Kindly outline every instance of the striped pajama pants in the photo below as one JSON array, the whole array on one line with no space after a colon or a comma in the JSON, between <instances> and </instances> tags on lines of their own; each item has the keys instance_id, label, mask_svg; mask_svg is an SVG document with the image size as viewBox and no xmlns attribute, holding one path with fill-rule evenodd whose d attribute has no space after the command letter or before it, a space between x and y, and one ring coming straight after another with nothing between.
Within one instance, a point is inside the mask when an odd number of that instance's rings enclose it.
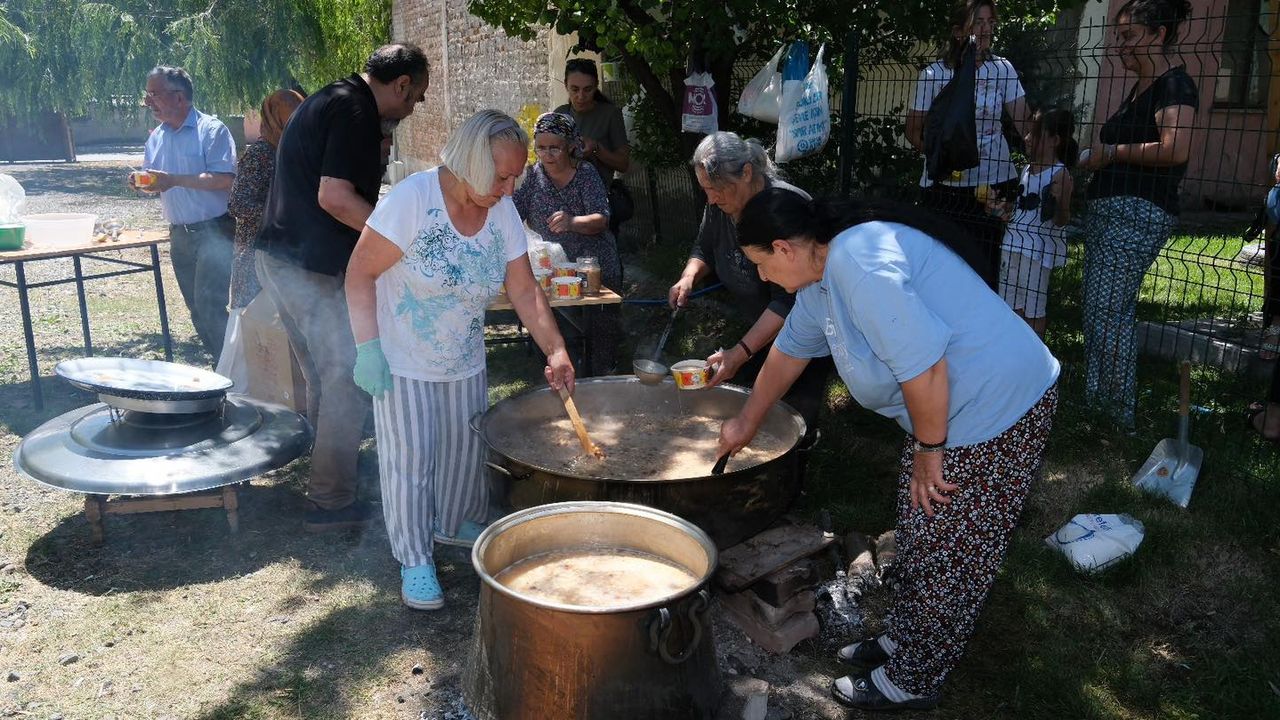
<instances>
[{"instance_id":1,"label":"striped pajama pants","mask_svg":"<svg viewBox=\"0 0 1280 720\"><path fill-rule=\"evenodd\" d=\"M433 382L393 376L392 390L373 400L384 519L394 557L406 568L433 562L433 531L455 536L462 521L485 522L488 505L488 488L483 472L484 446L480 436L469 428L469 418L487 408L487 373L483 370L472 377L450 382Z\"/></svg>"}]
</instances>

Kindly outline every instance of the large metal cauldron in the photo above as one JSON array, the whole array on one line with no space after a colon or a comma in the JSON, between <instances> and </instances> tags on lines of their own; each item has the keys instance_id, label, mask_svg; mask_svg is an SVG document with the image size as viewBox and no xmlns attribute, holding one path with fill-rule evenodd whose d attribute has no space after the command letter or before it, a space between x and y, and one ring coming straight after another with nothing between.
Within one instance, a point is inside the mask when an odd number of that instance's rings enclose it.
<instances>
[{"instance_id":1,"label":"large metal cauldron","mask_svg":"<svg viewBox=\"0 0 1280 720\"><path fill-rule=\"evenodd\" d=\"M472 562L482 580L473 647L464 672L463 689L467 706L479 720L627 720L631 719L708 720L714 716L721 690L708 611L710 597L707 587L717 562L717 550L706 535L685 520L650 508L620 503L579 502L553 504L517 512L492 524L473 545ZM516 593L494 579L497 574L518 561L547 552L585 547L621 548L651 553L683 566L699 579L693 586L648 603L589 609L533 600Z\"/></svg>"},{"instance_id":2,"label":"large metal cauldron","mask_svg":"<svg viewBox=\"0 0 1280 720\"><path fill-rule=\"evenodd\" d=\"M615 501L642 504L679 515L701 527L720 548L727 548L767 528L792 505L802 485L797 472L797 447L807 428L798 412L780 401L770 410L761 428L785 440L789 449L782 455L762 464L714 476L709 465L704 476L675 479L616 479L589 477L547 467L538 457L513 457L512 439L540 424L564 417L564 407L557 395L545 387L498 402L472 424L496 456L488 465L495 471L494 494L514 510L555 502L575 500ZM744 388L727 385L695 391L679 391L670 380L652 387L628 375L579 380L574 394L577 406L587 421L588 431L592 418L623 416L636 411L698 414L725 420L736 416L750 394Z\"/></svg>"}]
</instances>

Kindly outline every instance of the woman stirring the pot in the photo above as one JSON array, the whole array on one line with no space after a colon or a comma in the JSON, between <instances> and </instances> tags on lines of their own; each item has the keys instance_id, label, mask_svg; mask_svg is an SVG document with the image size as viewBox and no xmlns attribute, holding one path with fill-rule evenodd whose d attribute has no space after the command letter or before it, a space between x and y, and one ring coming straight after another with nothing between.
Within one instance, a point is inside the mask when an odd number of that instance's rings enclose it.
<instances>
[{"instance_id":1,"label":"woman stirring the pot","mask_svg":"<svg viewBox=\"0 0 1280 720\"><path fill-rule=\"evenodd\" d=\"M679 280L668 290L671 307L684 307L695 284L714 272L733 297L733 304L752 325L743 338L725 340L726 349L710 356L707 363L718 367L709 385L732 381L748 387L752 386L774 340L794 302L794 294L762 278L739 247L736 222L748 201L767 188L778 188L804 199L810 198L806 192L781 180L762 145L753 140L745 140L732 132L719 132L706 136L694 151L692 162L697 180L708 199L694 249ZM808 430L806 446L815 438L817 418L830 369L830 360L817 360L808 366L784 399L804 417Z\"/></svg>"},{"instance_id":2,"label":"woman stirring the pot","mask_svg":"<svg viewBox=\"0 0 1280 720\"><path fill-rule=\"evenodd\" d=\"M528 171L524 181L513 197L517 210L532 229L548 241L561 244L570 260L595 256L601 268L601 282L606 287L619 288L622 276L622 267L614 236L608 227L609 213L607 190L592 163L582 162L582 144L575 121L570 116L556 113L544 113L535 122L534 149L539 159ZM584 330L593 336L591 367L594 374L612 374L616 364L615 356L620 337L620 305L610 305L584 314L583 321L592 325Z\"/></svg>"},{"instance_id":3,"label":"woman stirring the pot","mask_svg":"<svg viewBox=\"0 0 1280 720\"><path fill-rule=\"evenodd\" d=\"M488 508L488 492L482 471L485 447L468 425L470 417L488 408L482 314L504 280L511 303L547 359L545 375L552 388L573 390L574 372L546 298L532 275L524 230L510 197L525 167L528 138L512 118L491 109L472 116L449 137L441 153L442 166L413 175L395 186L370 217L349 263L345 284L357 354L355 382L373 397L385 523L393 553L402 566L402 599L409 607L426 610L442 608L444 600L433 562L433 542L469 547L482 530Z\"/></svg>"},{"instance_id":4,"label":"woman stirring the pot","mask_svg":"<svg viewBox=\"0 0 1280 720\"><path fill-rule=\"evenodd\" d=\"M1029 326L1008 309L959 256L970 248L959 227L916 209L834 201L809 202L794 193L769 188L745 206L738 224L738 242L763 277L798 295L741 414L721 426L720 453L735 452L750 443L768 409L784 394L813 358L830 355L854 398L862 405L896 421L906 431L898 487L896 534L900 575L883 634L842 648L838 658L863 669L833 682L832 694L842 704L869 710L935 707L941 686L961 656L999 568L1034 478L1038 474L1056 406L1059 364Z\"/></svg>"}]
</instances>

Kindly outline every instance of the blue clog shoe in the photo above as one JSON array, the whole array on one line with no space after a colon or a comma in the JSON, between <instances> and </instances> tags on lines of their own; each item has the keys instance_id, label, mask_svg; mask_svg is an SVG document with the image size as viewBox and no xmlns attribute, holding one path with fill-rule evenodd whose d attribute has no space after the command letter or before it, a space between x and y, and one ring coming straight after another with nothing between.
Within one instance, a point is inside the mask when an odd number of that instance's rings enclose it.
<instances>
[{"instance_id":1,"label":"blue clog shoe","mask_svg":"<svg viewBox=\"0 0 1280 720\"><path fill-rule=\"evenodd\" d=\"M442 608L444 604L443 592L436 575L435 568L433 564L401 568L402 583L401 593L404 604L411 608L421 610L433 610Z\"/></svg>"},{"instance_id":2,"label":"blue clog shoe","mask_svg":"<svg viewBox=\"0 0 1280 720\"><path fill-rule=\"evenodd\" d=\"M446 535L437 529L433 534L434 542L442 544L468 548L473 546L475 541L487 526L471 521L465 521L460 525L456 534L452 536Z\"/></svg>"}]
</instances>

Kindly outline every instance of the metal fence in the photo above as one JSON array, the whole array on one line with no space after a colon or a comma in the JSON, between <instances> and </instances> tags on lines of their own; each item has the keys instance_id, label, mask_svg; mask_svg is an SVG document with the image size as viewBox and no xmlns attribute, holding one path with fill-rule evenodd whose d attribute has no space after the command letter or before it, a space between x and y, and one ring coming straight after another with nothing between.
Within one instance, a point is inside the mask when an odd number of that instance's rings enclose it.
<instances>
[{"instance_id":1,"label":"metal fence","mask_svg":"<svg viewBox=\"0 0 1280 720\"><path fill-rule=\"evenodd\" d=\"M1268 161L1275 149L1280 112L1280 79L1273 77L1270 50L1276 20L1259 0L1230 0L1226 14L1192 17L1179 28L1178 38L1154 64L1156 93L1196 107L1162 112L1162 122L1176 132L1152 146L1136 127L1117 128L1114 118L1145 103L1138 75L1119 58L1120 32L1101 3L1048 31L1018 33L1008 48L996 36L993 52L1010 60L1031 109L1063 108L1074 115L1074 138L1080 147L1117 156L1104 172L1072 168L1071 221L1061 230L1067 245L1065 264L1052 270L1047 291L1047 342L1064 364L1063 389L1069 406L1086 417L1111 417L1121 429L1136 428L1142 434L1169 434L1176 405L1176 363L1185 358L1195 363L1192 425L1210 457L1231 458L1237 474L1270 480L1280 472L1277 453L1247 430L1240 417L1249 402L1266 399L1275 363L1258 357L1265 344L1280 342L1265 329L1274 321L1266 290L1277 286L1268 276L1266 252L1245 238L1275 180ZM879 61L845 69L833 62L833 136L822 156L790 168L793 181L818 195L840 189L839 157L850 160L853 192L928 203L920 183L923 156L906 141L904 131L923 71L938 59L937 49L923 45L885 61L883 53L860 52ZM638 215L626 232L634 242L688 243L696 232L701 193L681 168L636 168L627 179L637 197ZM1019 170L1030 160L1024 150L1014 150L1004 172L961 190L942 191L959 199L952 216L973 225L979 196L1007 193L1013 212L1029 207ZM844 85L854 106L850 140L842 142L839 89L844 70L857 82ZM978 111L982 142L1004 142L1000 118ZM996 231L978 233L994 255L1009 226L995 220ZM734 76L733 99L760 64L746 61ZM987 62L977 95L998 83ZM1180 182L1167 175L1184 155L1186 164ZM1005 283L1034 295L1036 290L1011 276ZM769 128L747 123L745 134L761 137ZM1170 183L1176 188L1172 196L1160 190ZM1136 383L1129 384L1136 356ZM1008 174L1014 182L997 188ZM934 197L930 206L947 208Z\"/></svg>"}]
</instances>

